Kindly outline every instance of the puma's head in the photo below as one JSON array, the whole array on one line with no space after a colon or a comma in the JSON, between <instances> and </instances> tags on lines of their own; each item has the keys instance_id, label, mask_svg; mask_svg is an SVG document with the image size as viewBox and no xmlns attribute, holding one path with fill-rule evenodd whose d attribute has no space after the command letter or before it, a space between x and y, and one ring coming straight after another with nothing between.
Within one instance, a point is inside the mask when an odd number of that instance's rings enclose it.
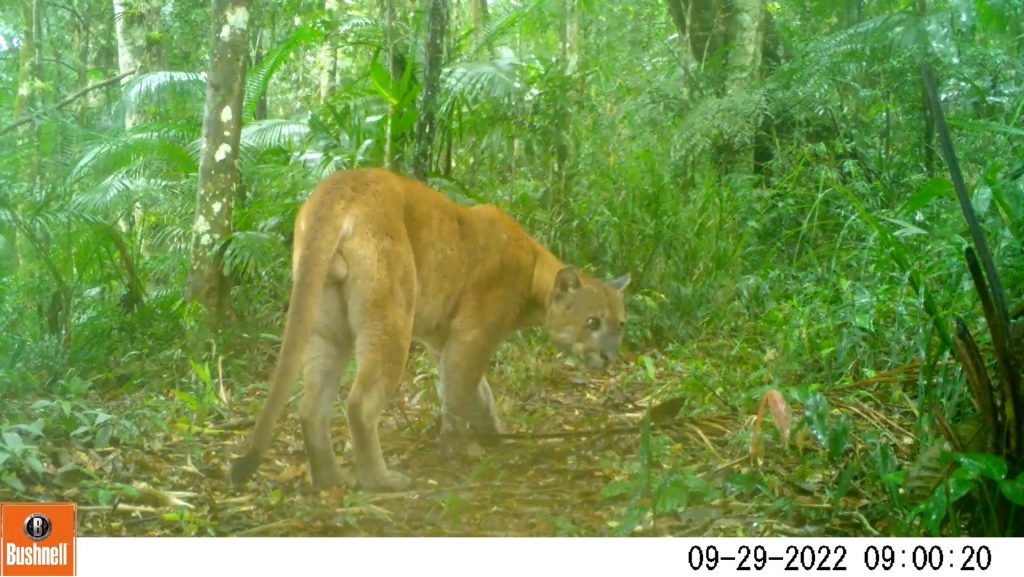
<instances>
[{"instance_id":1,"label":"puma's head","mask_svg":"<svg viewBox=\"0 0 1024 577\"><path fill-rule=\"evenodd\" d=\"M546 313L545 327L551 338L558 347L576 356L590 369L603 369L617 357L621 343L625 326L623 292L631 280L628 274L606 283L578 271L572 267L566 267L558 271Z\"/></svg>"}]
</instances>

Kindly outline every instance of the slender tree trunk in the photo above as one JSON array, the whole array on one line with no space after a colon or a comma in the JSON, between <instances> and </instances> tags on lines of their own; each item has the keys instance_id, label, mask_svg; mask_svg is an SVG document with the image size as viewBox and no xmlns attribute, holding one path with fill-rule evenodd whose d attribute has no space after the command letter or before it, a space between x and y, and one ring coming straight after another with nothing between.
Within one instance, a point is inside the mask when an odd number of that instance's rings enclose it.
<instances>
[{"instance_id":1,"label":"slender tree trunk","mask_svg":"<svg viewBox=\"0 0 1024 577\"><path fill-rule=\"evenodd\" d=\"M393 31L393 3L388 0L381 0L381 9L383 13L385 22L384 37L385 35L386 53L387 61L392 82L395 77L395 61ZM392 161L392 131L394 116L394 107L389 97L387 107L387 111L385 128L384 159L383 163L385 168L390 168Z\"/></svg>"},{"instance_id":2,"label":"slender tree trunk","mask_svg":"<svg viewBox=\"0 0 1024 577\"><path fill-rule=\"evenodd\" d=\"M436 129L436 120L442 63L442 55L448 24L448 0L430 0L424 72L423 91L419 115L416 126L416 142L413 161L413 171L417 178L424 179L429 175L431 164L431 151Z\"/></svg>"},{"instance_id":3,"label":"slender tree trunk","mask_svg":"<svg viewBox=\"0 0 1024 577\"><path fill-rule=\"evenodd\" d=\"M19 72L18 91L15 98L12 119L18 119L26 115L34 106L35 100L37 72L35 68L35 50L36 42L35 37L33 0L22 0L21 4L22 24L21 44L19 48Z\"/></svg>"},{"instance_id":4,"label":"slender tree trunk","mask_svg":"<svg viewBox=\"0 0 1024 577\"><path fill-rule=\"evenodd\" d=\"M15 97L12 118L19 119L35 112L42 108L42 93L39 89L43 86L42 47L43 42L42 23L44 11L43 0L22 0L21 7L23 27L22 45L19 51L19 74L18 91ZM31 133L26 129L19 132L19 146L27 146L30 142L35 151L31 165L28 169L28 180L35 186L39 185L38 179L41 171L40 166L42 155L39 122L34 122ZM33 139L28 140L30 133Z\"/></svg>"},{"instance_id":5,"label":"slender tree trunk","mask_svg":"<svg viewBox=\"0 0 1024 577\"><path fill-rule=\"evenodd\" d=\"M726 94L737 94L749 89L758 79L760 69L763 38L764 0L733 0L730 22L730 43L727 64ZM754 150L755 134L750 134L745 146L732 151L729 170L741 173L750 173L754 167ZM755 131L760 124L759 118L752 123Z\"/></svg>"},{"instance_id":6,"label":"slender tree trunk","mask_svg":"<svg viewBox=\"0 0 1024 577\"><path fill-rule=\"evenodd\" d=\"M485 40L485 32L487 24L489 20L489 9L487 0L470 0L470 8L474 43L478 49Z\"/></svg>"},{"instance_id":7,"label":"slender tree trunk","mask_svg":"<svg viewBox=\"0 0 1024 577\"><path fill-rule=\"evenodd\" d=\"M922 132L921 136L922 140L922 144L923 161L926 173L930 174L934 173L936 161L935 146L935 122L930 110L928 95L923 82L921 88L921 97L923 120ZM917 0L916 7L918 14L923 18L927 13L927 4L926 0ZM919 48L923 57L927 58L929 51L926 41L922 39L922 44Z\"/></svg>"},{"instance_id":8,"label":"slender tree trunk","mask_svg":"<svg viewBox=\"0 0 1024 577\"><path fill-rule=\"evenodd\" d=\"M562 0L563 17L562 36L562 51L566 62L577 61L580 55L580 41L578 0Z\"/></svg>"},{"instance_id":9,"label":"slender tree trunk","mask_svg":"<svg viewBox=\"0 0 1024 577\"><path fill-rule=\"evenodd\" d=\"M188 291L189 298L202 304L206 308L208 324L215 328L220 328L230 310L229 280L223 272L222 254L223 244L232 229L233 201L240 187L238 160L245 72L244 68L249 22L249 0L213 0L212 20L213 24L211 59L209 68L200 160L196 213L193 230L192 251Z\"/></svg>"},{"instance_id":10,"label":"slender tree trunk","mask_svg":"<svg viewBox=\"0 0 1024 577\"><path fill-rule=\"evenodd\" d=\"M325 0L324 6L330 22L328 35L320 49L318 57L320 71L319 90L319 99L321 103L325 102L334 88L334 79L337 68L337 35L333 33L337 26L340 11L339 0Z\"/></svg>"},{"instance_id":11,"label":"slender tree trunk","mask_svg":"<svg viewBox=\"0 0 1024 577\"><path fill-rule=\"evenodd\" d=\"M112 0L117 44L119 73L124 73L134 70L140 74L159 69L162 56L162 47L159 40L161 2L157 0ZM144 121L140 110L131 110L126 115L124 121L126 130ZM121 84L129 82L131 78L126 78Z\"/></svg>"},{"instance_id":12,"label":"slender tree trunk","mask_svg":"<svg viewBox=\"0 0 1024 577\"><path fill-rule=\"evenodd\" d=\"M79 90L86 88L89 84L88 77L90 50L92 35L90 26L81 12L75 10L74 15L76 19L75 28L75 44L77 48L75 66L77 73L78 86ZM77 104L77 118L79 126L86 126L86 114L91 98L84 98Z\"/></svg>"},{"instance_id":13,"label":"slender tree trunk","mask_svg":"<svg viewBox=\"0 0 1024 577\"><path fill-rule=\"evenodd\" d=\"M762 26L764 10L764 0L733 0L730 27L731 44L728 56L728 74L726 86L726 92L730 94L747 89L757 78L761 60Z\"/></svg>"},{"instance_id":14,"label":"slender tree trunk","mask_svg":"<svg viewBox=\"0 0 1024 577\"><path fill-rule=\"evenodd\" d=\"M33 8L33 0L22 0L22 34L20 34L20 45L17 51L17 92L14 96L14 106L10 120L20 120L35 109L36 89L36 62L35 57L36 47L35 14ZM18 267L17 232L13 224L0 220L0 278L13 274ZM25 139L21 136L27 133L28 125L17 131L18 146L24 146ZM34 183L36 179L34 174L29 175Z\"/></svg>"}]
</instances>

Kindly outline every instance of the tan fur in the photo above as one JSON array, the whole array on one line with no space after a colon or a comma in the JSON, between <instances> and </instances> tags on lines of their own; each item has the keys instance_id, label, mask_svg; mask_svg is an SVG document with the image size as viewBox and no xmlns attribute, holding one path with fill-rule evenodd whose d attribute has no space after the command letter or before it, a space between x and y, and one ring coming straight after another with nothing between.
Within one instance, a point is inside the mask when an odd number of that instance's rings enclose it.
<instances>
[{"instance_id":1,"label":"tan fur","mask_svg":"<svg viewBox=\"0 0 1024 577\"><path fill-rule=\"evenodd\" d=\"M582 359L589 368L603 368L616 357L621 342L624 317L622 292L629 280L627 275L607 284L564 264L532 238L513 219L492 205L462 207L426 185L379 168L342 171L322 180L299 212L296 223L293 259L293 285L284 338L266 403L253 431L248 452L232 464L232 481L240 485L254 472L272 440L274 425L284 408L292 382L301 364L305 383L300 417L313 484L321 487L343 483L328 435L331 410L347 360L354 354L358 370L346 404L359 484L368 490L399 490L409 486L409 478L385 467L376 427L385 401L399 383L412 340L422 342L438 363L443 419L443 437L463 427L482 433L500 431L491 392L484 374L493 353L508 333L527 325L542 323L558 346Z\"/></svg>"}]
</instances>

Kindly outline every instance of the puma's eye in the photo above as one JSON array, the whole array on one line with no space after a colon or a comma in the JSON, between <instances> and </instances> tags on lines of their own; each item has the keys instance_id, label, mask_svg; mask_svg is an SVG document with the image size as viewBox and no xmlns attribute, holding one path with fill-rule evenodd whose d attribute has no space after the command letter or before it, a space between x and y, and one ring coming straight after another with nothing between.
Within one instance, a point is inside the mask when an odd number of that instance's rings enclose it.
<instances>
[{"instance_id":1,"label":"puma's eye","mask_svg":"<svg viewBox=\"0 0 1024 577\"><path fill-rule=\"evenodd\" d=\"M586 327L592 331L596 331L600 329L601 325L601 321L596 317L589 317L586 322Z\"/></svg>"}]
</instances>

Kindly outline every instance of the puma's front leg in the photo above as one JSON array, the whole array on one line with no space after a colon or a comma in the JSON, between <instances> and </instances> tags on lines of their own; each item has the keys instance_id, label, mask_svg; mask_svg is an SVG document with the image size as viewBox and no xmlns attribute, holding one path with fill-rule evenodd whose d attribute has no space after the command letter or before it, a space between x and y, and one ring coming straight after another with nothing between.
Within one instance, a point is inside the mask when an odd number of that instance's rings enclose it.
<instances>
[{"instance_id":1,"label":"puma's front leg","mask_svg":"<svg viewBox=\"0 0 1024 577\"><path fill-rule=\"evenodd\" d=\"M452 340L443 349L439 364L439 374L441 387L442 417L441 443L444 450L451 450L460 436L468 432L485 434L501 432L493 395L484 374L495 347L480 342Z\"/></svg>"}]
</instances>

